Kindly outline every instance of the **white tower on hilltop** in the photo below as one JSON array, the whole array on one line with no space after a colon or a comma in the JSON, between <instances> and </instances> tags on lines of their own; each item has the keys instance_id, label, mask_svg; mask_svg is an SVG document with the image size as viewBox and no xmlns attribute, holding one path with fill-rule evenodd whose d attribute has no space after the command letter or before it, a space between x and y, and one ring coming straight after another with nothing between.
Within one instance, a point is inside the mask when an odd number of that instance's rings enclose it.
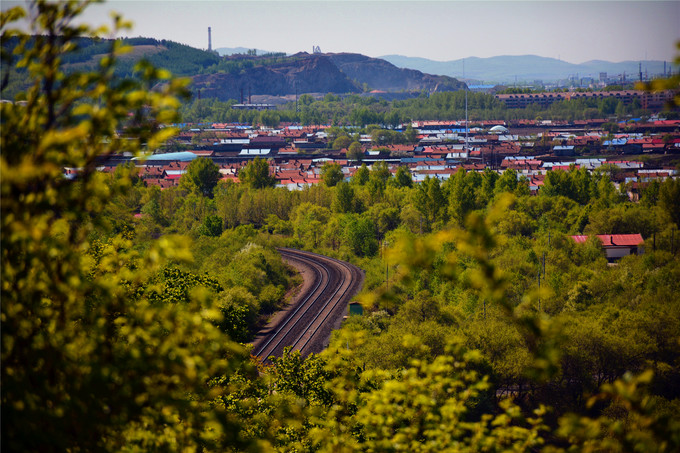
<instances>
[{"instance_id":1,"label":"white tower on hilltop","mask_svg":"<svg viewBox=\"0 0 680 453\"><path fill-rule=\"evenodd\" d=\"M208 27L208 51L212 51L211 36L211 27Z\"/></svg>"}]
</instances>

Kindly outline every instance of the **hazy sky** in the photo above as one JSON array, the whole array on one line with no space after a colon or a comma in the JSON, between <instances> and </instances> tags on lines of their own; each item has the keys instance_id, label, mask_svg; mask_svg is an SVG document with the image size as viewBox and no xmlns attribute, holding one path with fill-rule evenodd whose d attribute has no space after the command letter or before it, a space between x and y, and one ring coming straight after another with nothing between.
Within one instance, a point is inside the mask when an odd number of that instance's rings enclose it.
<instances>
[{"instance_id":1,"label":"hazy sky","mask_svg":"<svg viewBox=\"0 0 680 453\"><path fill-rule=\"evenodd\" d=\"M111 0L104 4L91 6L86 14L87 21L94 24L109 24L108 11L115 10L135 23L130 35L172 40L200 48L207 48L207 27L212 27L212 47L243 47L286 52L310 51L317 44L323 52L353 52L375 57L392 53L444 61L474 56L483 57L533 54L578 63L598 59L616 62L626 60L673 60L677 53L675 43L680 41L680 1L437 1L323 1L131 0ZM3 9L14 2L2 0Z\"/></svg>"}]
</instances>

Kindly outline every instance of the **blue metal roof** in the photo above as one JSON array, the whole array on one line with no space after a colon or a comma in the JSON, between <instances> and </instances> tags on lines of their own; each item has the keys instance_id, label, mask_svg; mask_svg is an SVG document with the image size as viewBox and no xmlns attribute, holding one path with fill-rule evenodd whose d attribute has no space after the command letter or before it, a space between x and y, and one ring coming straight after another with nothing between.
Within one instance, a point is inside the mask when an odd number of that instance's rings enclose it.
<instances>
[{"instance_id":1,"label":"blue metal roof","mask_svg":"<svg viewBox=\"0 0 680 453\"><path fill-rule=\"evenodd\" d=\"M191 161L197 157L195 154L187 151L181 152L168 153L154 154L147 157L134 158L135 160L158 161Z\"/></svg>"},{"instance_id":2,"label":"blue metal roof","mask_svg":"<svg viewBox=\"0 0 680 453\"><path fill-rule=\"evenodd\" d=\"M622 146L626 144L627 143L627 139L625 139L621 138L623 139L618 139L608 140L604 142L603 143L604 146Z\"/></svg>"}]
</instances>

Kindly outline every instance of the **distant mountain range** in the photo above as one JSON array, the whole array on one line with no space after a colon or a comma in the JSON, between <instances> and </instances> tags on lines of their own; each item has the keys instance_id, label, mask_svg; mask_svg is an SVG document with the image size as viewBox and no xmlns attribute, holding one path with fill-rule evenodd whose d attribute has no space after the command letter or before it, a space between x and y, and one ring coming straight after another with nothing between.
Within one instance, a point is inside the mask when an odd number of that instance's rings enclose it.
<instances>
[{"instance_id":1,"label":"distant mountain range","mask_svg":"<svg viewBox=\"0 0 680 453\"><path fill-rule=\"evenodd\" d=\"M486 58L473 57L450 61L438 61L421 58L396 55L388 55L380 57L398 67L403 68L415 69L426 73L444 75L469 80L476 80L488 83L509 83L540 80L547 82L567 79L571 77L591 77L598 80L601 72L606 72L610 78L625 74L627 80L639 80L639 61L628 61L616 63L605 61L595 60L579 64L575 64L552 58L531 55L517 56L501 56ZM646 73L650 76L664 73L664 61L642 61L643 78ZM671 68L669 62L666 69ZM674 73L679 69L675 66Z\"/></svg>"}]
</instances>

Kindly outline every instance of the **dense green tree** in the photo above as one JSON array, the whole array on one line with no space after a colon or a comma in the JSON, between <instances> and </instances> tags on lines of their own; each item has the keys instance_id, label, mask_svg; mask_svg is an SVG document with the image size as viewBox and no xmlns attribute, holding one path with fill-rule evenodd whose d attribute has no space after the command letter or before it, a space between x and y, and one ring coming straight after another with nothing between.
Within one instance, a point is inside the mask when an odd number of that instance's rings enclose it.
<instances>
[{"instance_id":1,"label":"dense green tree","mask_svg":"<svg viewBox=\"0 0 680 453\"><path fill-rule=\"evenodd\" d=\"M427 177L423 182L416 187L416 207L425 221L426 231L430 229L435 222L444 218L446 211L446 200L440 185L440 181L436 178Z\"/></svg>"},{"instance_id":2,"label":"dense green tree","mask_svg":"<svg viewBox=\"0 0 680 453\"><path fill-rule=\"evenodd\" d=\"M660 231L660 223L658 208L649 208L639 205L626 205L622 204L592 212L589 217L589 222L583 231L588 234L627 234L638 233L642 234L643 238L648 238Z\"/></svg>"},{"instance_id":3,"label":"dense green tree","mask_svg":"<svg viewBox=\"0 0 680 453\"><path fill-rule=\"evenodd\" d=\"M495 188L495 193L510 192L514 192L518 184L518 176L517 172L513 169L507 169L501 174L500 178L496 181Z\"/></svg>"},{"instance_id":4,"label":"dense green tree","mask_svg":"<svg viewBox=\"0 0 680 453\"><path fill-rule=\"evenodd\" d=\"M640 201L642 205L649 206L653 206L657 204L659 197L659 193L661 185L659 181L655 180L650 182L645 186L641 186L640 191Z\"/></svg>"},{"instance_id":5,"label":"dense green tree","mask_svg":"<svg viewBox=\"0 0 680 453\"><path fill-rule=\"evenodd\" d=\"M207 289L216 293L221 292L223 288L216 279L205 274L201 275L179 269L178 267L171 266L167 266L150 279L147 285L143 288L146 296L154 303L162 304L166 303L181 304L189 304L192 298L191 293L195 288L200 287Z\"/></svg>"},{"instance_id":6,"label":"dense green tree","mask_svg":"<svg viewBox=\"0 0 680 453\"><path fill-rule=\"evenodd\" d=\"M399 223L399 211L397 208L393 207L386 203L380 203L372 206L367 212L376 227L378 233L378 237L381 241L388 232L398 227Z\"/></svg>"},{"instance_id":7,"label":"dense green tree","mask_svg":"<svg viewBox=\"0 0 680 453\"><path fill-rule=\"evenodd\" d=\"M371 168L367 185L368 190L371 196L375 200L379 200L382 196L387 186L388 181L392 176L387 163L382 161L373 164Z\"/></svg>"},{"instance_id":8,"label":"dense green tree","mask_svg":"<svg viewBox=\"0 0 680 453\"><path fill-rule=\"evenodd\" d=\"M422 215L413 203L408 203L403 206L400 212L400 220L401 224L409 231L413 233L421 233L426 231L426 224L424 229L424 220Z\"/></svg>"},{"instance_id":9,"label":"dense green tree","mask_svg":"<svg viewBox=\"0 0 680 453\"><path fill-rule=\"evenodd\" d=\"M409 124L405 130L404 133L404 138L407 143L416 143L417 141L417 134L415 130L410 124Z\"/></svg>"},{"instance_id":10,"label":"dense green tree","mask_svg":"<svg viewBox=\"0 0 680 453\"><path fill-rule=\"evenodd\" d=\"M259 189L269 187L273 187L276 183L276 179L272 176L270 174L269 164L267 160L256 157L253 161L249 162L246 166L242 168L238 175L240 181L245 184L255 189Z\"/></svg>"},{"instance_id":11,"label":"dense green tree","mask_svg":"<svg viewBox=\"0 0 680 453\"><path fill-rule=\"evenodd\" d=\"M354 140L350 145L347 151L347 159L361 162L363 159L363 149L360 143Z\"/></svg>"},{"instance_id":12,"label":"dense green tree","mask_svg":"<svg viewBox=\"0 0 680 453\"><path fill-rule=\"evenodd\" d=\"M200 230L206 217L215 213L215 205L213 200L193 192L183 197L179 197L177 208L172 219L171 226L178 231L188 232L196 230ZM176 192L180 193L183 191L179 190Z\"/></svg>"},{"instance_id":13,"label":"dense green tree","mask_svg":"<svg viewBox=\"0 0 680 453\"><path fill-rule=\"evenodd\" d=\"M161 190L159 186L155 185L151 185L147 189L145 196L141 201L143 203L142 214L150 217L150 220L155 224L161 226L167 226L169 222L163 215L160 204Z\"/></svg>"},{"instance_id":14,"label":"dense green tree","mask_svg":"<svg viewBox=\"0 0 680 453\"><path fill-rule=\"evenodd\" d=\"M592 175L587 169L583 168L578 169L572 168L569 172L573 182L573 188L575 193L574 200L583 205L588 204L597 194L596 186L597 182Z\"/></svg>"},{"instance_id":15,"label":"dense green tree","mask_svg":"<svg viewBox=\"0 0 680 453\"><path fill-rule=\"evenodd\" d=\"M203 196L213 198L213 190L221 177L219 167L210 158L202 157L197 157L186 167L186 172L180 179L180 187Z\"/></svg>"},{"instance_id":16,"label":"dense green tree","mask_svg":"<svg viewBox=\"0 0 680 453\"><path fill-rule=\"evenodd\" d=\"M343 239L343 235L344 231L341 219L334 215L326 224L323 230L323 238L325 245L333 250L337 250L341 244Z\"/></svg>"},{"instance_id":17,"label":"dense green tree","mask_svg":"<svg viewBox=\"0 0 680 453\"><path fill-rule=\"evenodd\" d=\"M446 186L449 196L449 212L451 217L455 219L462 225L465 218L469 212L476 208L475 188L480 187L472 181L477 178L467 175L475 172L467 172L462 168L457 171L455 175L447 181Z\"/></svg>"},{"instance_id":18,"label":"dense green tree","mask_svg":"<svg viewBox=\"0 0 680 453\"><path fill-rule=\"evenodd\" d=\"M333 397L332 390L325 385L331 376L325 360L319 356L313 355L306 359L301 356L300 351L292 351L287 347L280 358L274 358L272 373L277 392L289 392L311 404L329 406L332 402Z\"/></svg>"},{"instance_id":19,"label":"dense green tree","mask_svg":"<svg viewBox=\"0 0 680 453\"><path fill-rule=\"evenodd\" d=\"M236 184L231 181L220 181L214 191L214 196L216 207L216 214L221 216L224 229L233 228L239 225L239 218L238 214L239 202L243 189L241 184ZM167 190L162 192L167 192Z\"/></svg>"},{"instance_id":20,"label":"dense green tree","mask_svg":"<svg viewBox=\"0 0 680 453\"><path fill-rule=\"evenodd\" d=\"M398 187L407 187L409 188L413 186L413 180L410 172L407 167L402 165L398 167L395 174L395 178L391 180Z\"/></svg>"},{"instance_id":21,"label":"dense green tree","mask_svg":"<svg viewBox=\"0 0 680 453\"><path fill-rule=\"evenodd\" d=\"M323 227L329 219L331 214L329 209L312 204L307 201L297 206L292 215L292 219L296 236L306 243L314 247L318 246L319 241L321 240Z\"/></svg>"},{"instance_id":22,"label":"dense green tree","mask_svg":"<svg viewBox=\"0 0 680 453\"><path fill-rule=\"evenodd\" d=\"M219 236L222 232L222 220L219 216L211 214L205 217L203 223L201 227L201 234L214 237Z\"/></svg>"},{"instance_id":23,"label":"dense green tree","mask_svg":"<svg viewBox=\"0 0 680 453\"><path fill-rule=\"evenodd\" d=\"M253 296L257 304L255 312L270 314L279 307L284 295L287 282L287 272L277 252L251 242L243 245L243 241L238 244L242 248L235 253L221 277L225 287L231 289L241 287L246 289ZM223 236L219 239L231 239Z\"/></svg>"},{"instance_id":24,"label":"dense green tree","mask_svg":"<svg viewBox=\"0 0 680 453\"><path fill-rule=\"evenodd\" d=\"M375 232L375 226L369 217L360 217L350 216L348 220L345 233L347 242L355 254L362 257L369 257L375 255L378 250L378 243Z\"/></svg>"},{"instance_id":25,"label":"dense green tree","mask_svg":"<svg viewBox=\"0 0 680 453\"><path fill-rule=\"evenodd\" d=\"M344 175L341 166L336 163L325 162L321 169L321 179L327 187L331 187L335 186L344 179Z\"/></svg>"},{"instance_id":26,"label":"dense green tree","mask_svg":"<svg viewBox=\"0 0 680 453\"><path fill-rule=\"evenodd\" d=\"M661 206L670 217L677 227L680 228L680 180L671 178L667 178L661 185L659 189L659 206Z\"/></svg>"},{"instance_id":27,"label":"dense green tree","mask_svg":"<svg viewBox=\"0 0 680 453\"><path fill-rule=\"evenodd\" d=\"M259 303L254 295L245 288L239 286L230 288L223 293L217 305L222 315L222 319L217 324L220 329L229 336L232 340L244 343L250 341L252 337L251 327L255 325L259 308Z\"/></svg>"},{"instance_id":28,"label":"dense green tree","mask_svg":"<svg viewBox=\"0 0 680 453\"><path fill-rule=\"evenodd\" d=\"M347 213L358 212L360 207L360 201L356 198L354 188L349 183L341 182L336 187L336 196L333 202L333 208L336 212L343 213Z\"/></svg>"},{"instance_id":29,"label":"dense green tree","mask_svg":"<svg viewBox=\"0 0 680 453\"><path fill-rule=\"evenodd\" d=\"M351 137L347 136L349 135L343 134L345 135L339 135L332 143L332 149L338 150L342 149L346 149L351 145L352 141Z\"/></svg>"},{"instance_id":30,"label":"dense green tree","mask_svg":"<svg viewBox=\"0 0 680 453\"><path fill-rule=\"evenodd\" d=\"M370 171L366 165L362 163L362 166L358 168L352 177L352 183L362 186L366 184L369 180L370 176Z\"/></svg>"},{"instance_id":31,"label":"dense green tree","mask_svg":"<svg viewBox=\"0 0 680 453\"><path fill-rule=\"evenodd\" d=\"M307 94L304 94L300 96L298 101L300 105L307 106L312 105L310 104L314 103L314 99L311 95Z\"/></svg>"},{"instance_id":32,"label":"dense green tree","mask_svg":"<svg viewBox=\"0 0 680 453\"><path fill-rule=\"evenodd\" d=\"M464 332L467 344L469 348L480 350L488 360L493 369L499 390L503 392L515 387L520 395L527 389L529 382L525 375L525 371L530 365L532 358L518 329L502 317L494 307L490 306L486 307L477 307L475 320L466 325Z\"/></svg>"},{"instance_id":33,"label":"dense green tree","mask_svg":"<svg viewBox=\"0 0 680 453\"><path fill-rule=\"evenodd\" d=\"M499 177L498 173L494 171L487 167L482 174L482 182L480 187L478 188L477 193L478 204L484 206L486 205L493 199L495 187Z\"/></svg>"},{"instance_id":34,"label":"dense green tree","mask_svg":"<svg viewBox=\"0 0 680 453\"><path fill-rule=\"evenodd\" d=\"M380 128L372 130L370 133L371 135L372 144L376 146L383 146L402 143L405 141L403 134L399 132L385 129L378 129Z\"/></svg>"},{"instance_id":35,"label":"dense green tree","mask_svg":"<svg viewBox=\"0 0 680 453\"><path fill-rule=\"evenodd\" d=\"M564 196L572 199L578 202L578 194L574 186L574 182L570 173L562 170L547 171L545 178L544 185L541 189L540 195L545 196Z\"/></svg>"},{"instance_id":36,"label":"dense green tree","mask_svg":"<svg viewBox=\"0 0 680 453\"><path fill-rule=\"evenodd\" d=\"M259 124L269 127L274 128L278 127L281 119L279 115L276 113L268 110L260 111Z\"/></svg>"},{"instance_id":37,"label":"dense green tree","mask_svg":"<svg viewBox=\"0 0 680 453\"><path fill-rule=\"evenodd\" d=\"M382 191L386 186L388 182L392 175L389 169L389 165L384 161L379 161L372 165L370 174L369 181L374 180L378 184L382 185Z\"/></svg>"}]
</instances>

